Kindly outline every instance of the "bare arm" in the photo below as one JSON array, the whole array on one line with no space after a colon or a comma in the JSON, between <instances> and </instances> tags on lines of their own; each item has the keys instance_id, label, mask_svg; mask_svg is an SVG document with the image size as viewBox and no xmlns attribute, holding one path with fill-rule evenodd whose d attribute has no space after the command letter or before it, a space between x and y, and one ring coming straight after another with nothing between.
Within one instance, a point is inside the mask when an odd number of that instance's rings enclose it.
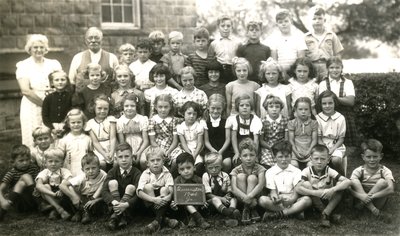
<instances>
[{"instance_id":1,"label":"bare arm","mask_svg":"<svg viewBox=\"0 0 400 236\"><path fill-rule=\"evenodd\" d=\"M194 153L192 153L192 151L188 148L186 140L184 136L184 135L179 134L178 137L179 135L179 139L182 147L184 151L193 155L194 157Z\"/></svg>"},{"instance_id":2,"label":"bare arm","mask_svg":"<svg viewBox=\"0 0 400 236\"><path fill-rule=\"evenodd\" d=\"M276 61L278 61L278 55L277 50L271 50L271 57Z\"/></svg>"},{"instance_id":3,"label":"bare arm","mask_svg":"<svg viewBox=\"0 0 400 236\"><path fill-rule=\"evenodd\" d=\"M231 114L232 104L232 93L230 91L226 90L226 99L227 103L226 112L228 113L225 113L229 116Z\"/></svg>"},{"instance_id":4,"label":"bare arm","mask_svg":"<svg viewBox=\"0 0 400 236\"><path fill-rule=\"evenodd\" d=\"M195 151L194 149L193 157L196 158L199 154L203 147L203 134L199 134L197 138L197 143Z\"/></svg>"},{"instance_id":5,"label":"bare arm","mask_svg":"<svg viewBox=\"0 0 400 236\"><path fill-rule=\"evenodd\" d=\"M248 197L253 198L254 198L261 192L265 185L266 180L265 179L265 172L260 172L258 175L258 182L257 184L251 192L247 194Z\"/></svg>"},{"instance_id":6,"label":"bare arm","mask_svg":"<svg viewBox=\"0 0 400 236\"><path fill-rule=\"evenodd\" d=\"M89 133L94 147L101 155L103 155L108 161L108 155L109 155L103 148L99 142L96 135L95 134L91 129Z\"/></svg>"},{"instance_id":7,"label":"bare arm","mask_svg":"<svg viewBox=\"0 0 400 236\"><path fill-rule=\"evenodd\" d=\"M173 141L169 149L167 150L166 155L169 156L172 151L177 147L179 142L178 137L178 135L176 134L174 135L173 136Z\"/></svg>"},{"instance_id":8,"label":"bare arm","mask_svg":"<svg viewBox=\"0 0 400 236\"><path fill-rule=\"evenodd\" d=\"M144 128L142 131L142 140L143 140L141 145L137 152L137 156L140 157L141 154L149 144L149 137L146 130Z\"/></svg>"},{"instance_id":9,"label":"bare arm","mask_svg":"<svg viewBox=\"0 0 400 236\"><path fill-rule=\"evenodd\" d=\"M353 96L347 96L343 97L338 97L339 103L345 106L350 106L350 107L354 106L355 101L355 97Z\"/></svg>"},{"instance_id":10,"label":"bare arm","mask_svg":"<svg viewBox=\"0 0 400 236\"><path fill-rule=\"evenodd\" d=\"M111 160L107 160L109 161L112 161L114 156L116 145L117 144L116 123L110 123L110 147L109 156Z\"/></svg>"},{"instance_id":11,"label":"bare arm","mask_svg":"<svg viewBox=\"0 0 400 236\"><path fill-rule=\"evenodd\" d=\"M221 154L228 148L230 144L231 130L232 129L226 128L225 131L225 141L223 145L219 151L217 151Z\"/></svg>"},{"instance_id":12,"label":"bare arm","mask_svg":"<svg viewBox=\"0 0 400 236\"><path fill-rule=\"evenodd\" d=\"M36 184L36 188L40 193L54 197L56 197L56 194L52 191L44 186L43 181L41 178L38 178Z\"/></svg>"},{"instance_id":13,"label":"bare arm","mask_svg":"<svg viewBox=\"0 0 400 236\"><path fill-rule=\"evenodd\" d=\"M258 117L261 117L261 112L260 105L261 99L259 94L254 92L255 100L255 112Z\"/></svg>"},{"instance_id":14,"label":"bare arm","mask_svg":"<svg viewBox=\"0 0 400 236\"><path fill-rule=\"evenodd\" d=\"M43 101L30 87L30 82L28 78L23 78L17 80L23 96L27 97L30 101L38 106L42 106Z\"/></svg>"},{"instance_id":15,"label":"bare arm","mask_svg":"<svg viewBox=\"0 0 400 236\"><path fill-rule=\"evenodd\" d=\"M239 199L244 199L246 197L246 193L243 192L238 188L237 183L237 176L232 176L231 179L232 194L236 196Z\"/></svg>"},{"instance_id":16,"label":"bare arm","mask_svg":"<svg viewBox=\"0 0 400 236\"><path fill-rule=\"evenodd\" d=\"M321 197L321 194L322 196L324 190L322 189L318 189L316 190L307 188L304 186L303 186L306 181L302 180L301 182L296 185L295 189L297 193L301 195L310 196Z\"/></svg>"}]
</instances>

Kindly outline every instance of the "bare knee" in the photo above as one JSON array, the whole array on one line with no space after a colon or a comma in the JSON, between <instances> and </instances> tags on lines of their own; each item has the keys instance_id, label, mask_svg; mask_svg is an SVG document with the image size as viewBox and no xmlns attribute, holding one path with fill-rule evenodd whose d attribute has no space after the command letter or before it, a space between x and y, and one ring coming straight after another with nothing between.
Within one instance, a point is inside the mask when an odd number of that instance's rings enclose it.
<instances>
[{"instance_id":1,"label":"bare knee","mask_svg":"<svg viewBox=\"0 0 400 236\"><path fill-rule=\"evenodd\" d=\"M388 187L388 184L386 180L384 179L380 179L376 182L375 186L379 188L379 189L383 189Z\"/></svg>"},{"instance_id":2,"label":"bare knee","mask_svg":"<svg viewBox=\"0 0 400 236\"><path fill-rule=\"evenodd\" d=\"M252 174L253 175L249 175L247 178L247 182L250 183L256 183L254 184L258 183L258 177L257 176Z\"/></svg>"},{"instance_id":3,"label":"bare knee","mask_svg":"<svg viewBox=\"0 0 400 236\"><path fill-rule=\"evenodd\" d=\"M165 196L169 195L170 193L169 189L165 187L161 187L160 190L160 195Z\"/></svg>"},{"instance_id":4,"label":"bare knee","mask_svg":"<svg viewBox=\"0 0 400 236\"><path fill-rule=\"evenodd\" d=\"M237 181L240 182L247 182L247 175L245 174L238 174L237 177Z\"/></svg>"},{"instance_id":5,"label":"bare knee","mask_svg":"<svg viewBox=\"0 0 400 236\"><path fill-rule=\"evenodd\" d=\"M143 188L143 191L148 194L153 193L154 193L154 189L152 184L145 184Z\"/></svg>"},{"instance_id":6,"label":"bare knee","mask_svg":"<svg viewBox=\"0 0 400 236\"><path fill-rule=\"evenodd\" d=\"M136 187L134 185L130 184L128 185L127 185L125 189L125 193L130 194L128 195L133 195L135 193L136 189Z\"/></svg>"},{"instance_id":7,"label":"bare knee","mask_svg":"<svg viewBox=\"0 0 400 236\"><path fill-rule=\"evenodd\" d=\"M338 166L342 166L342 158L337 156L332 156L332 157L331 161L333 165Z\"/></svg>"},{"instance_id":8,"label":"bare knee","mask_svg":"<svg viewBox=\"0 0 400 236\"><path fill-rule=\"evenodd\" d=\"M312 205L312 199L308 196L302 196L304 197L300 197L298 200L298 202L304 203L302 204L306 207L308 207Z\"/></svg>"},{"instance_id":9,"label":"bare knee","mask_svg":"<svg viewBox=\"0 0 400 236\"><path fill-rule=\"evenodd\" d=\"M269 197L267 196L261 196L258 201L260 206L264 207L265 208L269 201Z\"/></svg>"},{"instance_id":10,"label":"bare knee","mask_svg":"<svg viewBox=\"0 0 400 236\"><path fill-rule=\"evenodd\" d=\"M108 182L108 186L109 190L117 190L118 188L118 184L117 180L111 180Z\"/></svg>"},{"instance_id":11,"label":"bare knee","mask_svg":"<svg viewBox=\"0 0 400 236\"><path fill-rule=\"evenodd\" d=\"M225 158L222 163L222 168L225 172L229 172L230 169L231 171L232 166L232 162L230 158Z\"/></svg>"},{"instance_id":12,"label":"bare knee","mask_svg":"<svg viewBox=\"0 0 400 236\"><path fill-rule=\"evenodd\" d=\"M32 176L29 174L23 174L20 178L19 180L22 181L24 181L27 186L35 184L34 183Z\"/></svg>"}]
</instances>

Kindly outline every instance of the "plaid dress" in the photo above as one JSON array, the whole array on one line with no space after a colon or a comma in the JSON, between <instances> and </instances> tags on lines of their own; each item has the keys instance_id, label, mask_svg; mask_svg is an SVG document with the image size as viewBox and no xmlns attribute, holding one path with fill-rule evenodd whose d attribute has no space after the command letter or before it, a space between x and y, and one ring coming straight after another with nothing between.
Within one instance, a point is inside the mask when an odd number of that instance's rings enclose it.
<instances>
[{"instance_id":1,"label":"plaid dress","mask_svg":"<svg viewBox=\"0 0 400 236\"><path fill-rule=\"evenodd\" d=\"M283 141L285 137L285 133L288 131L287 126L288 122L288 118L285 117L281 115L274 121L267 115L266 117L262 119L263 128L262 129L261 134L261 138L266 142L267 142L270 147L276 143L280 141ZM266 148L261 148L260 164L263 165L273 166L276 162L274 158L271 150Z\"/></svg>"},{"instance_id":2,"label":"plaid dress","mask_svg":"<svg viewBox=\"0 0 400 236\"><path fill-rule=\"evenodd\" d=\"M151 136L151 135L155 136L155 140L158 146L162 148L165 152L169 149L173 141L173 135L177 135L177 131L178 119L174 117L168 117L164 119L160 118L158 115L154 115L149 121L148 128L148 135Z\"/></svg>"}]
</instances>

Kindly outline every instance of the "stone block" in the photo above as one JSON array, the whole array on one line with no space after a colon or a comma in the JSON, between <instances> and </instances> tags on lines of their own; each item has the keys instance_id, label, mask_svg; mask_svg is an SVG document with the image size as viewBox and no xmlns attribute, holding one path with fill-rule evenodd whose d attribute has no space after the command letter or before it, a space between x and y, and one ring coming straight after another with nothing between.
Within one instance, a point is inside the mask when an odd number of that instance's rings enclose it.
<instances>
[{"instance_id":1,"label":"stone block","mask_svg":"<svg viewBox=\"0 0 400 236\"><path fill-rule=\"evenodd\" d=\"M92 10L92 14L96 15L100 15L101 13L101 4L97 2L92 2L91 5Z\"/></svg>"},{"instance_id":2,"label":"stone block","mask_svg":"<svg viewBox=\"0 0 400 236\"><path fill-rule=\"evenodd\" d=\"M25 27L31 27L33 26L34 18L32 15L20 15L20 17L19 22L20 26Z\"/></svg>"},{"instance_id":3,"label":"stone block","mask_svg":"<svg viewBox=\"0 0 400 236\"><path fill-rule=\"evenodd\" d=\"M12 4L12 12L15 13L20 13L24 12L25 7L24 6L24 1L22 0L15 0L11 2Z\"/></svg>"},{"instance_id":4,"label":"stone block","mask_svg":"<svg viewBox=\"0 0 400 236\"><path fill-rule=\"evenodd\" d=\"M60 7L61 13L66 14L72 14L73 12L73 4L69 3L63 3L59 5L61 6Z\"/></svg>"},{"instance_id":5,"label":"stone block","mask_svg":"<svg viewBox=\"0 0 400 236\"><path fill-rule=\"evenodd\" d=\"M31 2L26 2L25 5L25 12L30 13L41 13L43 11L42 7L42 3L38 2L33 2L33 1Z\"/></svg>"},{"instance_id":6,"label":"stone block","mask_svg":"<svg viewBox=\"0 0 400 236\"><path fill-rule=\"evenodd\" d=\"M57 47L64 47L68 45L69 41L69 37L67 37L63 35L61 36L54 36L52 37L53 41L53 42L52 46Z\"/></svg>"},{"instance_id":7,"label":"stone block","mask_svg":"<svg viewBox=\"0 0 400 236\"><path fill-rule=\"evenodd\" d=\"M18 19L17 15L7 15L3 18L2 22L2 26L5 27L12 29L13 28L17 27L18 23Z\"/></svg>"},{"instance_id":8,"label":"stone block","mask_svg":"<svg viewBox=\"0 0 400 236\"><path fill-rule=\"evenodd\" d=\"M87 26L86 21L86 17L81 15L73 14L68 17L67 24L70 24L76 27L85 27Z\"/></svg>"},{"instance_id":9,"label":"stone block","mask_svg":"<svg viewBox=\"0 0 400 236\"><path fill-rule=\"evenodd\" d=\"M89 2L75 2L74 5L74 12L78 14L89 14L91 13L90 4Z\"/></svg>"},{"instance_id":10,"label":"stone block","mask_svg":"<svg viewBox=\"0 0 400 236\"><path fill-rule=\"evenodd\" d=\"M88 27L94 27L92 26L99 27L101 24L101 20L99 15L91 15L93 16L88 16L87 19L87 23Z\"/></svg>"},{"instance_id":11,"label":"stone block","mask_svg":"<svg viewBox=\"0 0 400 236\"><path fill-rule=\"evenodd\" d=\"M24 49L26 42L26 35L22 36L18 36L16 40L16 45L18 49Z\"/></svg>"},{"instance_id":12,"label":"stone block","mask_svg":"<svg viewBox=\"0 0 400 236\"><path fill-rule=\"evenodd\" d=\"M178 18L179 23L178 27L194 27L196 26L197 18L192 16L182 16Z\"/></svg>"},{"instance_id":13,"label":"stone block","mask_svg":"<svg viewBox=\"0 0 400 236\"><path fill-rule=\"evenodd\" d=\"M59 14L56 14L51 16L51 25L52 27L61 28L65 26L65 23L64 16Z\"/></svg>"},{"instance_id":14,"label":"stone block","mask_svg":"<svg viewBox=\"0 0 400 236\"><path fill-rule=\"evenodd\" d=\"M10 35L22 35L26 36L27 32L27 30L28 29L24 28L18 27L20 28L14 28L10 29Z\"/></svg>"},{"instance_id":15,"label":"stone block","mask_svg":"<svg viewBox=\"0 0 400 236\"><path fill-rule=\"evenodd\" d=\"M16 42L15 37L9 36L4 37L0 38L0 44L2 48L15 48L16 46Z\"/></svg>"},{"instance_id":16,"label":"stone block","mask_svg":"<svg viewBox=\"0 0 400 236\"><path fill-rule=\"evenodd\" d=\"M60 9L60 4L57 2L50 2L46 3L43 3L43 9L45 13L54 13L58 12L59 7Z\"/></svg>"},{"instance_id":17,"label":"stone block","mask_svg":"<svg viewBox=\"0 0 400 236\"><path fill-rule=\"evenodd\" d=\"M35 18L35 26L38 27L49 27L51 22L50 21L50 16L48 15L36 15Z\"/></svg>"},{"instance_id":18,"label":"stone block","mask_svg":"<svg viewBox=\"0 0 400 236\"><path fill-rule=\"evenodd\" d=\"M58 28L55 28L49 27L45 29L44 34L48 36L51 35L64 35L63 30Z\"/></svg>"},{"instance_id":19,"label":"stone block","mask_svg":"<svg viewBox=\"0 0 400 236\"><path fill-rule=\"evenodd\" d=\"M183 15L184 9L184 7L174 7L173 10L173 14L176 15Z\"/></svg>"},{"instance_id":20,"label":"stone block","mask_svg":"<svg viewBox=\"0 0 400 236\"><path fill-rule=\"evenodd\" d=\"M12 1L0 1L0 12L7 13L11 12L11 6L10 2Z\"/></svg>"}]
</instances>

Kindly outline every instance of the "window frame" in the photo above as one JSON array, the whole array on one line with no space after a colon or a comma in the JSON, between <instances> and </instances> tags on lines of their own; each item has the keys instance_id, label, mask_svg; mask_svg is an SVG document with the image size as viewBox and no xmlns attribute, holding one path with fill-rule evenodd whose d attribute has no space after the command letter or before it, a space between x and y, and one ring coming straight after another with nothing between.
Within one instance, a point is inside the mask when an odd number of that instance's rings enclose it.
<instances>
[{"instance_id":1,"label":"window frame","mask_svg":"<svg viewBox=\"0 0 400 236\"><path fill-rule=\"evenodd\" d=\"M132 4L132 17L134 22L129 23L127 22L103 22L103 15L102 10L103 6L103 2L101 2L101 14L100 18L101 22L101 28L107 30L115 30L126 29L130 30L135 29L140 29L141 27L141 15L140 0L130 0ZM113 3L109 0L110 2L107 6L111 8L111 12L112 11Z\"/></svg>"}]
</instances>

